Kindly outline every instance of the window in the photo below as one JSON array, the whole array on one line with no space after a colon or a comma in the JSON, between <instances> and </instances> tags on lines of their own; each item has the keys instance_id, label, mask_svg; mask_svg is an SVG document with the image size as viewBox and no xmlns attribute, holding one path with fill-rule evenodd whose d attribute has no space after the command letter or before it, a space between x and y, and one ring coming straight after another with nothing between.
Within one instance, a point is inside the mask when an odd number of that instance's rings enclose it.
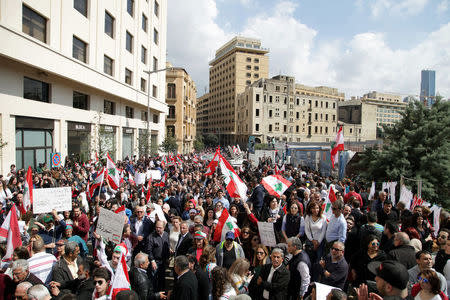
<instances>
[{"instance_id":1,"label":"window","mask_svg":"<svg viewBox=\"0 0 450 300\"><path fill-rule=\"evenodd\" d=\"M158 86L154 85L152 87L152 96L156 98L157 96L157 87Z\"/></svg>"},{"instance_id":2,"label":"window","mask_svg":"<svg viewBox=\"0 0 450 300\"><path fill-rule=\"evenodd\" d=\"M159 4L156 0L154 6L154 12L155 16L159 17Z\"/></svg>"},{"instance_id":3,"label":"window","mask_svg":"<svg viewBox=\"0 0 450 300\"><path fill-rule=\"evenodd\" d=\"M251 70L251 65L246 65L246 69L249 70Z\"/></svg>"},{"instance_id":4,"label":"window","mask_svg":"<svg viewBox=\"0 0 450 300\"><path fill-rule=\"evenodd\" d=\"M148 118L147 111L141 111L141 120L144 121L148 121Z\"/></svg>"},{"instance_id":5,"label":"window","mask_svg":"<svg viewBox=\"0 0 450 300\"><path fill-rule=\"evenodd\" d=\"M74 36L73 37L73 58L77 59L85 63L87 62L87 44Z\"/></svg>"},{"instance_id":6,"label":"window","mask_svg":"<svg viewBox=\"0 0 450 300\"><path fill-rule=\"evenodd\" d=\"M296 133L299 133L299 125L296 125Z\"/></svg>"},{"instance_id":7,"label":"window","mask_svg":"<svg viewBox=\"0 0 450 300\"><path fill-rule=\"evenodd\" d=\"M255 113L256 117L259 117L259 109L256 109Z\"/></svg>"},{"instance_id":8,"label":"window","mask_svg":"<svg viewBox=\"0 0 450 300\"><path fill-rule=\"evenodd\" d=\"M142 30L145 32L147 32L148 20L148 19L143 13L142 16Z\"/></svg>"},{"instance_id":9,"label":"window","mask_svg":"<svg viewBox=\"0 0 450 300\"><path fill-rule=\"evenodd\" d=\"M41 81L36 80L26 77L24 77L24 98L43 102L50 102L49 95L50 87L49 89L49 84Z\"/></svg>"},{"instance_id":10,"label":"window","mask_svg":"<svg viewBox=\"0 0 450 300\"><path fill-rule=\"evenodd\" d=\"M112 38L114 38L114 22L115 20L113 16L111 15L106 11L105 12L105 33L111 37Z\"/></svg>"},{"instance_id":11,"label":"window","mask_svg":"<svg viewBox=\"0 0 450 300\"><path fill-rule=\"evenodd\" d=\"M269 110L269 118L273 117L272 116L272 110Z\"/></svg>"},{"instance_id":12,"label":"window","mask_svg":"<svg viewBox=\"0 0 450 300\"><path fill-rule=\"evenodd\" d=\"M131 16L133 17L134 15L134 0L127 0L127 11L130 15Z\"/></svg>"},{"instance_id":13,"label":"window","mask_svg":"<svg viewBox=\"0 0 450 300\"><path fill-rule=\"evenodd\" d=\"M254 66L254 70L257 71L259 70L259 66Z\"/></svg>"},{"instance_id":14,"label":"window","mask_svg":"<svg viewBox=\"0 0 450 300\"><path fill-rule=\"evenodd\" d=\"M74 0L74 8L84 16L87 17L87 0Z\"/></svg>"},{"instance_id":15,"label":"window","mask_svg":"<svg viewBox=\"0 0 450 300\"><path fill-rule=\"evenodd\" d=\"M114 115L115 113L115 103L111 101L105 100L104 101L104 113L107 114Z\"/></svg>"},{"instance_id":16,"label":"window","mask_svg":"<svg viewBox=\"0 0 450 300\"><path fill-rule=\"evenodd\" d=\"M315 119L317 122L318 118L318 113L315 113Z\"/></svg>"},{"instance_id":17,"label":"window","mask_svg":"<svg viewBox=\"0 0 450 300\"><path fill-rule=\"evenodd\" d=\"M125 83L129 84L130 86L132 83L132 71L126 68L125 69Z\"/></svg>"},{"instance_id":18,"label":"window","mask_svg":"<svg viewBox=\"0 0 450 300\"><path fill-rule=\"evenodd\" d=\"M251 62L251 58L249 57L247 57L246 60L247 62Z\"/></svg>"},{"instance_id":19,"label":"window","mask_svg":"<svg viewBox=\"0 0 450 300\"><path fill-rule=\"evenodd\" d=\"M254 61L254 63L259 63L259 59L257 58L255 58Z\"/></svg>"},{"instance_id":20,"label":"window","mask_svg":"<svg viewBox=\"0 0 450 300\"><path fill-rule=\"evenodd\" d=\"M132 107L126 106L125 109L126 107L125 114L126 112L126 117L129 118L133 118L134 116L134 109Z\"/></svg>"},{"instance_id":21,"label":"window","mask_svg":"<svg viewBox=\"0 0 450 300\"><path fill-rule=\"evenodd\" d=\"M173 83L168 83L167 86L167 97L170 98L176 98L176 85Z\"/></svg>"},{"instance_id":22,"label":"window","mask_svg":"<svg viewBox=\"0 0 450 300\"><path fill-rule=\"evenodd\" d=\"M105 73L109 75L113 76L113 59L105 55L104 56L104 73Z\"/></svg>"},{"instance_id":23,"label":"window","mask_svg":"<svg viewBox=\"0 0 450 300\"><path fill-rule=\"evenodd\" d=\"M159 70L158 69L158 59L155 57L153 57L153 71Z\"/></svg>"},{"instance_id":24,"label":"window","mask_svg":"<svg viewBox=\"0 0 450 300\"><path fill-rule=\"evenodd\" d=\"M272 132L272 124L269 124L269 130L267 131Z\"/></svg>"},{"instance_id":25,"label":"window","mask_svg":"<svg viewBox=\"0 0 450 300\"><path fill-rule=\"evenodd\" d=\"M246 85L250 85L251 83L250 79L249 81L248 79L246 82Z\"/></svg>"},{"instance_id":26,"label":"window","mask_svg":"<svg viewBox=\"0 0 450 300\"><path fill-rule=\"evenodd\" d=\"M147 63L147 49L143 46L141 46L141 62L145 64Z\"/></svg>"},{"instance_id":27,"label":"window","mask_svg":"<svg viewBox=\"0 0 450 300\"><path fill-rule=\"evenodd\" d=\"M141 79L141 90L142 92L146 92L147 83L146 79L142 78Z\"/></svg>"},{"instance_id":28,"label":"window","mask_svg":"<svg viewBox=\"0 0 450 300\"><path fill-rule=\"evenodd\" d=\"M254 76L254 78L259 78L259 74L257 73L255 73Z\"/></svg>"},{"instance_id":29,"label":"window","mask_svg":"<svg viewBox=\"0 0 450 300\"><path fill-rule=\"evenodd\" d=\"M153 123L159 123L159 115L157 114L153 114Z\"/></svg>"},{"instance_id":30,"label":"window","mask_svg":"<svg viewBox=\"0 0 450 300\"><path fill-rule=\"evenodd\" d=\"M41 41L42 42L46 43L46 33L47 27L46 29L47 22L46 18L35 12L24 5L23 6L22 29L23 32Z\"/></svg>"},{"instance_id":31,"label":"window","mask_svg":"<svg viewBox=\"0 0 450 300\"><path fill-rule=\"evenodd\" d=\"M246 77L251 77L251 73L246 73Z\"/></svg>"},{"instance_id":32,"label":"window","mask_svg":"<svg viewBox=\"0 0 450 300\"><path fill-rule=\"evenodd\" d=\"M169 111L168 118L173 119L175 119L176 109L174 105L169 105Z\"/></svg>"},{"instance_id":33,"label":"window","mask_svg":"<svg viewBox=\"0 0 450 300\"><path fill-rule=\"evenodd\" d=\"M288 118L287 117L287 112L285 111L284 110L283 115L284 119Z\"/></svg>"},{"instance_id":34,"label":"window","mask_svg":"<svg viewBox=\"0 0 450 300\"><path fill-rule=\"evenodd\" d=\"M272 99L273 99L271 94L269 97L269 103L272 103Z\"/></svg>"},{"instance_id":35,"label":"window","mask_svg":"<svg viewBox=\"0 0 450 300\"><path fill-rule=\"evenodd\" d=\"M155 29L154 28L153 40L156 45L158 45L159 39L159 34L157 30Z\"/></svg>"},{"instance_id":36,"label":"window","mask_svg":"<svg viewBox=\"0 0 450 300\"><path fill-rule=\"evenodd\" d=\"M259 124L255 124L255 131L259 131Z\"/></svg>"},{"instance_id":37,"label":"window","mask_svg":"<svg viewBox=\"0 0 450 300\"><path fill-rule=\"evenodd\" d=\"M89 100L89 96L85 94L74 91L73 94L73 108L88 110L89 108L88 104Z\"/></svg>"},{"instance_id":38,"label":"window","mask_svg":"<svg viewBox=\"0 0 450 300\"><path fill-rule=\"evenodd\" d=\"M133 51L133 37L127 30L126 35L126 48L131 54Z\"/></svg>"},{"instance_id":39,"label":"window","mask_svg":"<svg viewBox=\"0 0 450 300\"><path fill-rule=\"evenodd\" d=\"M259 102L260 100L260 95L258 94L256 94L256 102Z\"/></svg>"},{"instance_id":40,"label":"window","mask_svg":"<svg viewBox=\"0 0 450 300\"><path fill-rule=\"evenodd\" d=\"M283 125L283 132L285 132L286 134L287 130L287 125Z\"/></svg>"}]
</instances>

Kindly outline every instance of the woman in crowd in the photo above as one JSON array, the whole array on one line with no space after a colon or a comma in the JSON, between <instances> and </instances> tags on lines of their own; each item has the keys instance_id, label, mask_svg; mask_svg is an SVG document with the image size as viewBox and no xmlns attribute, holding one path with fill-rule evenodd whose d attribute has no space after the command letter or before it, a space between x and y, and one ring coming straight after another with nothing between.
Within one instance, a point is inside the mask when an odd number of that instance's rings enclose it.
<instances>
[{"instance_id":1,"label":"woman in crowd","mask_svg":"<svg viewBox=\"0 0 450 300\"><path fill-rule=\"evenodd\" d=\"M283 218L282 227L282 235L285 241L290 237L301 237L304 233L304 220L299 210L299 206L298 202L291 202L288 212Z\"/></svg>"},{"instance_id":2,"label":"woman in crowd","mask_svg":"<svg viewBox=\"0 0 450 300\"><path fill-rule=\"evenodd\" d=\"M6 205L7 201L11 200L13 196L12 195L11 191L9 189L6 185L6 182L2 180L0 180L0 203L4 206L2 207L6 207Z\"/></svg>"},{"instance_id":3,"label":"woman in crowd","mask_svg":"<svg viewBox=\"0 0 450 300\"><path fill-rule=\"evenodd\" d=\"M327 222L326 218L322 213L322 206L318 202L314 201L309 201L306 211L305 224L305 232L306 236L305 247L308 254L312 262L316 262L322 257L324 245L325 244L324 239L326 231L327 226Z\"/></svg>"},{"instance_id":4,"label":"woman in crowd","mask_svg":"<svg viewBox=\"0 0 450 300\"><path fill-rule=\"evenodd\" d=\"M269 253L267 247L261 244L260 243L257 247L256 245L255 255L252 261L251 268L250 268L254 275L259 276L261 269L262 266L266 264L270 263L270 258Z\"/></svg>"},{"instance_id":5,"label":"woman in crowd","mask_svg":"<svg viewBox=\"0 0 450 300\"><path fill-rule=\"evenodd\" d=\"M208 244L207 236L204 232L200 231L196 231L193 238L193 247L188 250L188 254L192 254L196 257L197 261L200 261L200 258L203 252L203 251Z\"/></svg>"},{"instance_id":6,"label":"woman in crowd","mask_svg":"<svg viewBox=\"0 0 450 300\"><path fill-rule=\"evenodd\" d=\"M224 207L223 206L222 202L218 201L215 205L215 215L217 219L220 218L221 215Z\"/></svg>"},{"instance_id":7,"label":"woman in crowd","mask_svg":"<svg viewBox=\"0 0 450 300\"><path fill-rule=\"evenodd\" d=\"M73 224L71 211L64 211L63 214L63 219L66 224L66 225Z\"/></svg>"},{"instance_id":8,"label":"woman in crowd","mask_svg":"<svg viewBox=\"0 0 450 300\"><path fill-rule=\"evenodd\" d=\"M273 196L269 196L268 198L269 206L265 206L262 211L261 218L261 220L265 222L274 223L274 230L277 240L277 242L280 242L282 237L280 233L281 231L282 223L284 215L284 211L281 209L280 204L278 199Z\"/></svg>"},{"instance_id":9,"label":"woman in crowd","mask_svg":"<svg viewBox=\"0 0 450 300\"><path fill-rule=\"evenodd\" d=\"M212 273L213 269L217 267L215 255L216 251L215 247L209 245L204 248L204 249L199 261L200 268L205 271L208 276L210 287L212 286Z\"/></svg>"},{"instance_id":10,"label":"woman in crowd","mask_svg":"<svg viewBox=\"0 0 450 300\"><path fill-rule=\"evenodd\" d=\"M211 230L213 223L215 219L215 215L214 210L212 207L208 207L206 210L203 224Z\"/></svg>"},{"instance_id":11,"label":"woman in crowd","mask_svg":"<svg viewBox=\"0 0 450 300\"><path fill-rule=\"evenodd\" d=\"M442 300L449 298L443 294L440 289L440 281L438 276L436 272L430 269L428 269L420 272L418 276L419 283L414 286L412 290L412 294L415 300Z\"/></svg>"},{"instance_id":12,"label":"woman in crowd","mask_svg":"<svg viewBox=\"0 0 450 300\"><path fill-rule=\"evenodd\" d=\"M238 258L231 266L228 271L228 274L233 284L237 289L239 294L248 294L248 286L253 276L249 276L249 270L250 264L248 260L244 258Z\"/></svg>"},{"instance_id":13,"label":"woman in crowd","mask_svg":"<svg viewBox=\"0 0 450 300\"><path fill-rule=\"evenodd\" d=\"M216 267L212 272L212 300L226 300L230 298L230 296L234 296L238 295L237 290L229 277L226 269L221 267Z\"/></svg>"},{"instance_id":14,"label":"woman in crowd","mask_svg":"<svg viewBox=\"0 0 450 300\"><path fill-rule=\"evenodd\" d=\"M254 251L252 247L252 239L254 235L249 226L245 226L241 228L241 230L239 240L242 247L244 251L246 257L250 257L252 256Z\"/></svg>"},{"instance_id":15,"label":"woman in crowd","mask_svg":"<svg viewBox=\"0 0 450 300\"><path fill-rule=\"evenodd\" d=\"M178 216L172 216L171 218L170 216L171 224L170 232L169 236L170 248L174 253L179 237L180 231L181 218Z\"/></svg>"},{"instance_id":16,"label":"woman in crowd","mask_svg":"<svg viewBox=\"0 0 450 300\"><path fill-rule=\"evenodd\" d=\"M420 237L419 241L420 240L422 244L422 249L425 250L429 251L431 247L432 243L432 237L431 239L430 229L426 224L422 215L418 213L414 213L412 218L414 230L415 228Z\"/></svg>"},{"instance_id":17,"label":"woman in crowd","mask_svg":"<svg viewBox=\"0 0 450 300\"><path fill-rule=\"evenodd\" d=\"M365 238L366 244L365 242L366 247L357 252L353 257L351 261L351 269L352 277L354 282L354 286L358 286L362 283L366 283L367 280L375 281L375 276L368 268L368 264L375 261L383 261L387 259L387 256L385 252L379 249L379 241L377 237L373 235L369 235L369 236Z\"/></svg>"}]
</instances>

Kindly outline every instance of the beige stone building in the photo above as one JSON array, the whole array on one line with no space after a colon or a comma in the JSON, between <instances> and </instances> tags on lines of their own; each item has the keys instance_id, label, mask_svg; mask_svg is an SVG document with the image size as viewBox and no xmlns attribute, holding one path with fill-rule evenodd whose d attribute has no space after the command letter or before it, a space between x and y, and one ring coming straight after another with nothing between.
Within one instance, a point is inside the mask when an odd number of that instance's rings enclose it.
<instances>
[{"instance_id":1,"label":"beige stone building","mask_svg":"<svg viewBox=\"0 0 450 300\"><path fill-rule=\"evenodd\" d=\"M376 140L376 135L377 121L376 119L377 105L372 103L364 102L359 99L354 100L350 100L342 102L339 102L338 111L338 123L343 126L344 139L348 146L351 142L363 142Z\"/></svg>"},{"instance_id":2,"label":"beige stone building","mask_svg":"<svg viewBox=\"0 0 450 300\"><path fill-rule=\"evenodd\" d=\"M211 94L207 93L197 99L197 112L196 125L197 135L203 135L208 133L208 119L209 99L210 95Z\"/></svg>"},{"instance_id":3,"label":"beige stone building","mask_svg":"<svg viewBox=\"0 0 450 300\"><path fill-rule=\"evenodd\" d=\"M396 122L402 118L400 112L405 110L407 104L402 101L402 97L400 95L381 93L374 91L363 95L361 102L373 104L377 106L376 115L376 122L377 127L382 127L383 123L385 125L392 126Z\"/></svg>"},{"instance_id":4,"label":"beige stone building","mask_svg":"<svg viewBox=\"0 0 450 300\"><path fill-rule=\"evenodd\" d=\"M257 143L266 143L270 141L284 141L293 143L308 142L330 142L336 136L337 116L338 103L344 101L345 95L334 88L326 87L310 87L295 83L295 77L280 75L269 79L262 78L249 86L238 96L237 119L237 141L241 144L246 144L250 136L254 136Z\"/></svg>"},{"instance_id":5,"label":"beige stone building","mask_svg":"<svg viewBox=\"0 0 450 300\"><path fill-rule=\"evenodd\" d=\"M236 109L237 105L237 95L243 92L247 86L261 78L267 78L269 71L269 59L266 54L270 51L261 47L261 40L242 37L235 37L216 51L214 59L210 61L209 78L209 94L207 98L208 105L207 112L207 124L203 123L201 131L205 133L214 133L219 135L222 143L227 144L234 143L237 131L237 113Z\"/></svg>"},{"instance_id":6,"label":"beige stone building","mask_svg":"<svg viewBox=\"0 0 450 300\"><path fill-rule=\"evenodd\" d=\"M166 117L166 131L168 136L171 136L176 138L179 153L189 153L194 149L193 145L196 135L196 105L197 101L196 96L196 87L195 83L185 69L177 67L172 67L169 62L165 65L171 70L166 71L166 82L167 86L166 91L166 102L169 108L169 112Z\"/></svg>"}]
</instances>

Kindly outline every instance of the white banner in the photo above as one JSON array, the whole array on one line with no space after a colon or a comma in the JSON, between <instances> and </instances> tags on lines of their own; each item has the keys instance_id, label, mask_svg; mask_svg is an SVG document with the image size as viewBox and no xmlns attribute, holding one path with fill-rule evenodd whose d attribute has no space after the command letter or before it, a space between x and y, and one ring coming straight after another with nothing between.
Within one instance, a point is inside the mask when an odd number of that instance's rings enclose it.
<instances>
[{"instance_id":1,"label":"white banner","mask_svg":"<svg viewBox=\"0 0 450 300\"><path fill-rule=\"evenodd\" d=\"M161 180L161 171L157 170L148 170L147 173L147 179L152 178L152 180Z\"/></svg>"},{"instance_id":2,"label":"white banner","mask_svg":"<svg viewBox=\"0 0 450 300\"><path fill-rule=\"evenodd\" d=\"M273 223L263 222L258 222L258 227L259 233L261 240L261 244L271 247L275 247L277 243L276 244L276 239L274 231Z\"/></svg>"},{"instance_id":3,"label":"white banner","mask_svg":"<svg viewBox=\"0 0 450 300\"><path fill-rule=\"evenodd\" d=\"M100 213L98 219L96 230L95 232L103 238L116 244L120 244L124 225L124 219L118 214L117 214L112 211L102 208L100 208Z\"/></svg>"},{"instance_id":4,"label":"white banner","mask_svg":"<svg viewBox=\"0 0 450 300\"><path fill-rule=\"evenodd\" d=\"M145 182L146 177L146 173L135 173L135 181L136 185L144 184Z\"/></svg>"},{"instance_id":5,"label":"white banner","mask_svg":"<svg viewBox=\"0 0 450 300\"><path fill-rule=\"evenodd\" d=\"M67 211L72 211L72 194L71 187L60 187L58 188L47 188L33 189L33 214L47 213L55 209L60 212Z\"/></svg>"}]
</instances>

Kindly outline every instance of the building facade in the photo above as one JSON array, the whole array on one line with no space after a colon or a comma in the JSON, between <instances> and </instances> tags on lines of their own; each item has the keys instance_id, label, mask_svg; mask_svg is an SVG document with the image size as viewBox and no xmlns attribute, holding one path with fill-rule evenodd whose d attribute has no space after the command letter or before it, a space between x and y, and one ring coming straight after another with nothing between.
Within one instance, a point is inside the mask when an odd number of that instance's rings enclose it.
<instances>
[{"instance_id":1,"label":"building facade","mask_svg":"<svg viewBox=\"0 0 450 300\"><path fill-rule=\"evenodd\" d=\"M209 97L210 97L209 93L207 93L197 99L196 121L196 125L197 135L206 135L208 132L208 123L209 101Z\"/></svg>"},{"instance_id":2,"label":"building facade","mask_svg":"<svg viewBox=\"0 0 450 300\"><path fill-rule=\"evenodd\" d=\"M145 143L144 137L155 145L161 142L165 134L165 114L169 111L165 99L165 72L155 72L149 75L146 71L155 71L165 67L166 53L167 0L106 0L40 1L24 0L20 1L2 1L0 12L0 38L6 42L0 43L0 97L2 105L0 112L0 127L2 139L8 143L2 150L0 162L2 171L6 172L13 162L20 168L30 166L35 167L42 163L50 164L50 152L60 152L63 160L68 156L85 160L94 157L95 152L109 152L116 159L122 159L128 156L139 155Z\"/></svg>"},{"instance_id":3,"label":"building facade","mask_svg":"<svg viewBox=\"0 0 450 300\"><path fill-rule=\"evenodd\" d=\"M338 103L344 101L345 95L334 88L324 87L310 87L295 83L295 77L280 75L267 79L260 79L249 86L238 96L237 119L237 142L244 145L248 143L250 135L254 137L256 143L269 143L282 141L292 143L317 142L329 142L333 140L336 134Z\"/></svg>"},{"instance_id":4,"label":"building facade","mask_svg":"<svg viewBox=\"0 0 450 300\"><path fill-rule=\"evenodd\" d=\"M355 100L350 100L342 102L339 102L338 111L338 117L339 125L342 125L346 146L351 145L352 142L356 143L376 140L377 124L377 106L374 104L366 102L362 102L359 98Z\"/></svg>"},{"instance_id":5,"label":"building facade","mask_svg":"<svg viewBox=\"0 0 450 300\"><path fill-rule=\"evenodd\" d=\"M166 103L168 104L169 112L166 117L166 129L167 135L176 138L179 153L188 153L194 150L194 142L196 135L196 87L195 83L185 69L181 68L174 68L167 62L167 67L173 69L166 71L166 82L167 86L166 91Z\"/></svg>"},{"instance_id":6,"label":"building facade","mask_svg":"<svg viewBox=\"0 0 450 300\"><path fill-rule=\"evenodd\" d=\"M208 133L213 133L219 135L219 140L225 144L234 144L237 131L237 95L243 92L247 86L261 78L267 78L269 71L269 57L266 55L269 51L261 46L260 40L242 37L235 37L216 51L214 60L210 61L209 78L208 115L207 126L201 128Z\"/></svg>"},{"instance_id":7,"label":"building facade","mask_svg":"<svg viewBox=\"0 0 450 300\"><path fill-rule=\"evenodd\" d=\"M420 99L425 105L430 106L435 103L435 71L433 70L422 70L421 73L421 80L420 95Z\"/></svg>"},{"instance_id":8,"label":"building facade","mask_svg":"<svg viewBox=\"0 0 450 300\"><path fill-rule=\"evenodd\" d=\"M392 126L398 121L402 118L400 112L404 111L407 105L406 103L402 101L402 97L399 95L384 93L374 91L363 95L360 99L363 103L366 103L376 105L377 108L376 113L376 124L378 128L382 128L382 125Z\"/></svg>"}]
</instances>

